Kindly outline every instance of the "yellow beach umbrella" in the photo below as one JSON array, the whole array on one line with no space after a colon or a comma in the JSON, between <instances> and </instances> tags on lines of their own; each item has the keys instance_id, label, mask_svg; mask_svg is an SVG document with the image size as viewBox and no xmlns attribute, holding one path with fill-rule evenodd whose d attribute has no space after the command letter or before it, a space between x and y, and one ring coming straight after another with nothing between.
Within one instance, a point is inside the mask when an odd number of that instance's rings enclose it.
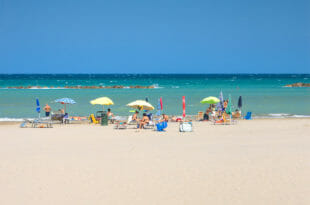
<instances>
[{"instance_id":1,"label":"yellow beach umbrella","mask_svg":"<svg viewBox=\"0 0 310 205\"><path fill-rule=\"evenodd\" d=\"M106 97L102 97L95 99L89 102L93 105L103 105L101 106L108 105L112 105L114 104L112 100L110 98Z\"/></svg>"},{"instance_id":2,"label":"yellow beach umbrella","mask_svg":"<svg viewBox=\"0 0 310 205\"><path fill-rule=\"evenodd\" d=\"M132 102L126 105L128 106L135 109L144 110L154 110L154 108L150 103L143 100L137 100L133 102Z\"/></svg>"}]
</instances>

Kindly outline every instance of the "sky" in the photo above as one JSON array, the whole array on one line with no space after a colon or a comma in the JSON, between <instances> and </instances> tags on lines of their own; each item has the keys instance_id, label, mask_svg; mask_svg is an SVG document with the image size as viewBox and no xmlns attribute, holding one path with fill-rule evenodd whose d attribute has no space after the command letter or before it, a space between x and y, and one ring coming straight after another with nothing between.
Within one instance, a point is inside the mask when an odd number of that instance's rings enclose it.
<instances>
[{"instance_id":1,"label":"sky","mask_svg":"<svg viewBox=\"0 0 310 205\"><path fill-rule=\"evenodd\" d=\"M112 0L0 0L0 73L310 73L310 0L261 0L257 1L241 0L156 0L151 1L145 0Z\"/></svg>"}]
</instances>

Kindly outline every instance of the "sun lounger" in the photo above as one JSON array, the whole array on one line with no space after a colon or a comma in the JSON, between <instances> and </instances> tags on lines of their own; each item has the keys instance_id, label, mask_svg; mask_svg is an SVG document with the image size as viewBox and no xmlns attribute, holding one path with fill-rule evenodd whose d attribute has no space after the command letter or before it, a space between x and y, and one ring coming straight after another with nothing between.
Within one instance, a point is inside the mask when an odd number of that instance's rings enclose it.
<instances>
[{"instance_id":1,"label":"sun lounger","mask_svg":"<svg viewBox=\"0 0 310 205\"><path fill-rule=\"evenodd\" d=\"M20 127L23 128L25 128L29 126L27 125L31 125L32 128L52 128L53 126L53 124L50 118L40 118L36 119L32 119L34 120L26 119L25 119L23 123L21 123Z\"/></svg>"},{"instance_id":2,"label":"sun lounger","mask_svg":"<svg viewBox=\"0 0 310 205\"><path fill-rule=\"evenodd\" d=\"M121 121L116 121L115 124L114 128L117 129L127 129L127 122Z\"/></svg>"},{"instance_id":3,"label":"sun lounger","mask_svg":"<svg viewBox=\"0 0 310 205\"><path fill-rule=\"evenodd\" d=\"M228 119L226 114L223 114L222 117L223 118L217 121L214 121L214 125L229 125L236 124L237 121L229 117Z\"/></svg>"},{"instance_id":4,"label":"sun lounger","mask_svg":"<svg viewBox=\"0 0 310 205\"><path fill-rule=\"evenodd\" d=\"M203 120L203 115L205 114L201 111L199 112L198 113L196 117L196 120L199 121Z\"/></svg>"}]
</instances>

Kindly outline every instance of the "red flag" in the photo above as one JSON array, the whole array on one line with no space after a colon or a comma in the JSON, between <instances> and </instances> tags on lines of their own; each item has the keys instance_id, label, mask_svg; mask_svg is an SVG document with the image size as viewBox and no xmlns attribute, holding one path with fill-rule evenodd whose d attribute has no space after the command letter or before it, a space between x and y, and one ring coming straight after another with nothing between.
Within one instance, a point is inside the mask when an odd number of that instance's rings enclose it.
<instances>
[{"instance_id":1,"label":"red flag","mask_svg":"<svg viewBox=\"0 0 310 205\"><path fill-rule=\"evenodd\" d=\"M160 98L160 102L161 110L163 110L163 104L161 96Z\"/></svg>"},{"instance_id":2,"label":"red flag","mask_svg":"<svg viewBox=\"0 0 310 205\"><path fill-rule=\"evenodd\" d=\"M183 118L186 116L185 111L185 96L183 96Z\"/></svg>"}]
</instances>

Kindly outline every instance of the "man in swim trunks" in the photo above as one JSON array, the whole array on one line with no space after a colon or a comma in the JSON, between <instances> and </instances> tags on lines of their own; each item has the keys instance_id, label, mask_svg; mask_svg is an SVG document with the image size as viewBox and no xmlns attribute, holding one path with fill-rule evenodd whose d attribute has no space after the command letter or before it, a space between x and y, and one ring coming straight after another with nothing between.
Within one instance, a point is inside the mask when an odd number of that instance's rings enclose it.
<instances>
[{"instance_id":1,"label":"man in swim trunks","mask_svg":"<svg viewBox=\"0 0 310 205\"><path fill-rule=\"evenodd\" d=\"M48 117L49 117L51 111L51 107L47 104L46 105L44 108L45 112L45 116Z\"/></svg>"}]
</instances>

